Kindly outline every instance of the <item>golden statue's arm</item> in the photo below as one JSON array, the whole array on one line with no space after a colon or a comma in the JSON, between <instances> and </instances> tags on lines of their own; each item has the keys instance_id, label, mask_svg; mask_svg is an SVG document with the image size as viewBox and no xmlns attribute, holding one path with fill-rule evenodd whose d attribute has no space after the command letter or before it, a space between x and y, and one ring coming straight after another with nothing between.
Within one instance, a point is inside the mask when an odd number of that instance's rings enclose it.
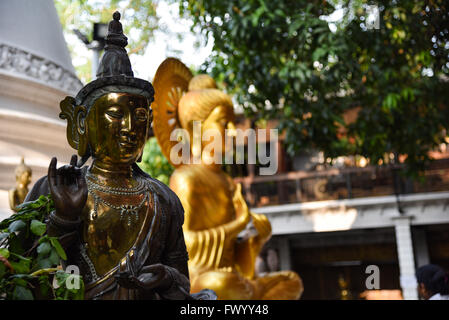
<instances>
[{"instance_id":1,"label":"golden statue's arm","mask_svg":"<svg viewBox=\"0 0 449 320\"><path fill-rule=\"evenodd\" d=\"M245 227L249 220L249 215L243 215L236 219L222 225L202 230L191 230L184 228L184 236L192 265L199 269L204 270L223 267L232 267L232 259L227 259L226 252L232 251L235 240L237 236Z\"/></svg>"},{"instance_id":2,"label":"golden statue's arm","mask_svg":"<svg viewBox=\"0 0 449 320\"><path fill-rule=\"evenodd\" d=\"M268 241L271 236L271 232L272 230L271 225L266 215L250 213L251 219L256 230L257 231L255 235L251 235L236 244L235 252L235 260L236 266L243 276L249 279L253 279L255 276L255 267L256 259L260 252L264 244Z\"/></svg>"},{"instance_id":3,"label":"golden statue's arm","mask_svg":"<svg viewBox=\"0 0 449 320\"><path fill-rule=\"evenodd\" d=\"M197 216L201 213L193 209L198 207L198 196L195 192L194 184L187 175L180 174L177 172L171 178L170 184L173 189L178 195L184 208L185 215L185 219L183 228L188 252L190 257L190 265L194 268L204 270L226 266L232 266L232 258L228 256L227 252L232 251L238 234L243 230L250 220L250 213L241 194L240 184L236 187L233 199L233 207L236 210L230 214L231 220L211 227L203 225L199 225L198 222L207 220L207 218L200 220ZM215 217L208 217L212 219Z\"/></svg>"}]
</instances>

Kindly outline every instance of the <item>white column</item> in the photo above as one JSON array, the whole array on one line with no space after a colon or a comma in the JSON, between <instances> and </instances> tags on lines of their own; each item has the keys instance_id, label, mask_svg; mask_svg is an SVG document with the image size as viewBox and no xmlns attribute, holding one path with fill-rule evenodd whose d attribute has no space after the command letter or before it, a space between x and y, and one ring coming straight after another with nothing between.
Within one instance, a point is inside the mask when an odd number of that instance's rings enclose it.
<instances>
[{"instance_id":1,"label":"white column","mask_svg":"<svg viewBox=\"0 0 449 320\"><path fill-rule=\"evenodd\" d=\"M277 244L279 256L280 264L280 270L291 270L291 261L290 246L289 241L287 237L281 237L277 239Z\"/></svg>"},{"instance_id":2,"label":"white column","mask_svg":"<svg viewBox=\"0 0 449 320\"><path fill-rule=\"evenodd\" d=\"M415 273L415 266L413 248L411 233L410 222L411 216L402 216L393 218L395 226L396 241L400 271L400 284L402 289L404 300L418 300L417 283Z\"/></svg>"}]
</instances>

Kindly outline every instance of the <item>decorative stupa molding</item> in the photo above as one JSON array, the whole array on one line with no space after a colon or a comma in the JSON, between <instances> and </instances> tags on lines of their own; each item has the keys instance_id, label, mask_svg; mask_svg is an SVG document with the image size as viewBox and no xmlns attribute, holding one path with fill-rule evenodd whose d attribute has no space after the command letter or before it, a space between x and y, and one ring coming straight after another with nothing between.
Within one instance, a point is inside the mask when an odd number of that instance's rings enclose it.
<instances>
[{"instance_id":1,"label":"decorative stupa molding","mask_svg":"<svg viewBox=\"0 0 449 320\"><path fill-rule=\"evenodd\" d=\"M68 93L78 92L83 86L81 82L74 74L57 64L42 57L18 48L2 43L0 43L0 72L12 73L41 83L61 90Z\"/></svg>"}]
</instances>

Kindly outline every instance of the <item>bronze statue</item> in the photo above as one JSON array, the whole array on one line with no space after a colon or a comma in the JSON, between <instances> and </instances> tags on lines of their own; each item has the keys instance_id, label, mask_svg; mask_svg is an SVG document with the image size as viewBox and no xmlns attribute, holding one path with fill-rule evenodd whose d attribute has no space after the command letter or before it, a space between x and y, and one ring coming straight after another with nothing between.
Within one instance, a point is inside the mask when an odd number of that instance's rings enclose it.
<instances>
[{"instance_id":1,"label":"bronze statue","mask_svg":"<svg viewBox=\"0 0 449 320\"><path fill-rule=\"evenodd\" d=\"M199 75L194 77L187 67L177 59L168 58L159 66L153 82L157 93L153 107L155 120L153 129L164 154L176 168L170 180L170 186L179 197L185 211L184 235L190 259L189 264L192 292L197 292L207 287L215 291L219 299L299 299L303 290L301 278L293 271L284 271L269 273L262 276L255 275L255 261L264 244L271 236L271 225L266 216L250 212L242 195L240 184L235 184L231 177L221 170L221 165L210 161L217 155L207 151L204 145L195 144L193 124L195 120L201 123L201 130L216 129L223 138L220 142L224 151L225 128L230 135L235 133L233 104L229 96L217 89L215 82L209 75ZM171 160L171 154L177 144L192 141L188 147L192 151L188 163L180 163ZM188 138L172 139L176 129L184 129ZM199 160L198 164L193 164L195 156Z\"/></svg>"},{"instance_id":2,"label":"bronze statue","mask_svg":"<svg viewBox=\"0 0 449 320\"><path fill-rule=\"evenodd\" d=\"M62 101L60 117L67 120L67 138L70 145L77 150L81 158L77 163L77 155L73 156L69 165L56 169L57 160L53 157L48 170L48 176L41 178L27 196L27 200L37 199L38 195L51 193L56 209L50 214L48 220L48 234L59 238L67 253L68 259L65 263L78 266L86 284L85 299L173 299L214 298L213 292L206 291L200 296L191 296L187 262L188 258L182 228L184 216L182 206L178 198L167 186L143 172L136 164L143 151L152 117L150 105L153 100L154 91L150 82L134 77L126 50L127 38L123 33L119 13L115 12L109 26L105 50L98 70L97 79L83 87L75 98L69 97ZM92 163L89 167L83 166L91 156Z\"/></svg>"},{"instance_id":3,"label":"bronze statue","mask_svg":"<svg viewBox=\"0 0 449 320\"><path fill-rule=\"evenodd\" d=\"M9 190L9 201L10 207L13 211L17 211L16 207L20 204L23 203L26 196L28 192L28 186L31 182L32 172L31 168L24 163L24 157L22 157L21 162L15 169L15 174L16 184L15 188Z\"/></svg>"}]
</instances>

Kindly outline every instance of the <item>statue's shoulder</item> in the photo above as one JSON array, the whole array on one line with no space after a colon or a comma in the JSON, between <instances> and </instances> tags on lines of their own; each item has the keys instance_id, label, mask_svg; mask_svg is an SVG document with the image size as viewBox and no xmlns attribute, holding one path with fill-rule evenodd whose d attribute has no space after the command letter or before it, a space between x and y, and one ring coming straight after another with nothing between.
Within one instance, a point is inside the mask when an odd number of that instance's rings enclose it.
<instances>
[{"instance_id":1,"label":"statue's shoulder","mask_svg":"<svg viewBox=\"0 0 449 320\"><path fill-rule=\"evenodd\" d=\"M184 215L183 209L180 201L178 197L175 192L162 182L158 180L153 178L142 170L136 165L133 170L144 178L144 179L150 183L153 190L156 194L162 205L166 206L167 210L175 215Z\"/></svg>"},{"instance_id":2,"label":"statue's shoulder","mask_svg":"<svg viewBox=\"0 0 449 320\"><path fill-rule=\"evenodd\" d=\"M175 169L170 177L170 184L174 183L175 184L179 183L186 184L190 184L192 181L191 176L192 178L192 175L188 173L191 172L185 168L187 166L181 166Z\"/></svg>"},{"instance_id":3,"label":"statue's shoulder","mask_svg":"<svg viewBox=\"0 0 449 320\"><path fill-rule=\"evenodd\" d=\"M154 190L157 194L159 198L160 198L168 204L170 204L178 201L179 200L177 196L173 190L172 190L166 185L162 182L158 180L151 177L146 177L147 181L149 181L152 185Z\"/></svg>"},{"instance_id":4,"label":"statue's shoulder","mask_svg":"<svg viewBox=\"0 0 449 320\"><path fill-rule=\"evenodd\" d=\"M197 165L181 165L174 170L170 178L170 185L174 184L175 185L179 184L182 185L197 185L201 181L206 182L210 180L210 176L203 166Z\"/></svg>"}]
</instances>

